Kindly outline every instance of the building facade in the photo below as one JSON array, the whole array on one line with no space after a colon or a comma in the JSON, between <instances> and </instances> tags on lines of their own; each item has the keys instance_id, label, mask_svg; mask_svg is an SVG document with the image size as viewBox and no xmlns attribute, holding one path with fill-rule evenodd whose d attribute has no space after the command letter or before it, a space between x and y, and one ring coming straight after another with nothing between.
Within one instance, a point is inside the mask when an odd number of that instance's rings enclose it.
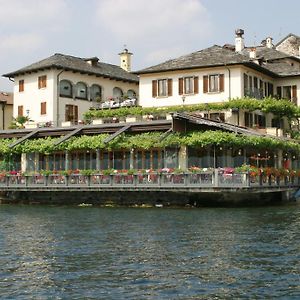
<instances>
[{"instance_id":1,"label":"building facade","mask_svg":"<svg viewBox=\"0 0 300 300\"><path fill-rule=\"evenodd\" d=\"M0 129L3 130L8 129L13 119L13 95L12 93L4 92L0 92Z\"/></svg>"},{"instance_id":2,"label":"building facade","mask_svg":"<svg viewBox=\"0 0 300 300\"><path fill-rule=\"evenodd\" d=\"M31 120L34 126L50 126L48 125L60 126L67 123L72 124L81 123L83 113L93 107L98 107L107 101L115 101L119 102L126 98L136 98L138 95L138 77L121 67L101 62L97 57L89 58L85 59L61 54L54 54L53 56L16 71L3 75L6 77L14 79L14 109L13 113L14 117L21 116L26 116ZM126 64L122 61L130 58L130 56L120 53L122 65L126 65L130 65L130 61Z\"/></svg>"},{"instance_id":3,"label":"building facade","mask_svg":"<svg viewBox=\"0 0 300 300\"><path fill-rule=\"evenodd\" d=\"M246 47L244 41L244 31L240 29L236 31L235 45L213 46L203 50L199 51L146 68L137 72L140 78L139 93L140 97L139 102L142 107L151 107L219 103L225 102L230 99L247 97L261 99L267 97L272 97L280 99L287 99L299 106L300 80L300 64L299 53L287 51L291 48L284 46L290 38L283 39L275 48L270 37L266 38L258 47ZM239 111L239 117L240 123L235 123L239 125L248 126L244 111ZM232 122L234 118L231 111L225 111L223 121ZM268 115L262 126L272 126L272 115Z\"/></svg>"}]
</instances>

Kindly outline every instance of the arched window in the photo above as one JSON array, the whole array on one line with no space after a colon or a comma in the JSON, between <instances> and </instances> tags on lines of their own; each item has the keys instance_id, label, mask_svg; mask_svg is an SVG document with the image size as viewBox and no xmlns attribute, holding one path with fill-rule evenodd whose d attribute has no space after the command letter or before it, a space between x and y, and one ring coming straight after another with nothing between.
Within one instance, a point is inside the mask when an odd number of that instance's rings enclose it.
<instances>
[{"instance_id":1,"label":"arched window","mask_svg":"<svg viewBox=\"0 0 300 300\"><path fill-rule=\"evenodd\" d=\"M127 95L129 99L137 98L136 97L136 92L135 91L130 89L130 90L127 91Z\"/></svg>"},{"instance_id":2,"label":"arched window","mask_svg":"<svg viewBox=\"0 0 300 300\"><path fill-rule=\"evenodd\" d=\"M101 101L102 99L102 90L100 86L96 84L93 84L90 88L90 100L93 101Z\"/></svg>"},{"instance_id":3,"label":"arched window","mask_svg":"<svg viewBox=\"0 0 300 300\"><path fill-rule=\"evenodd\" d=\"M72 83L70 81L66 80L61 80L59 85L60 91L60 96L65 97L71 97L73 96Z\"/></svg>"},{"instance_id":4,"label":"arched window","mask_svg":"<svg viewBox=\"0 0 300 300\"><path fill-rule=\"evenodd\" d=\"M87 99L87 86L86 84L82 82L78 82L76 85L76 92L75 97L81 99Z\"/></svg>"},{"instance_id":5,"label":"arched window","mask_svg":"<svg viewBox=\"0 0 300 300\"><path fill-rule=\"evenodd\" d=\"M120 88L116 87L114 88L113 89L113 98L116 99L121 99L123 96L123 92Z\"/></svg>"}]
</instances>

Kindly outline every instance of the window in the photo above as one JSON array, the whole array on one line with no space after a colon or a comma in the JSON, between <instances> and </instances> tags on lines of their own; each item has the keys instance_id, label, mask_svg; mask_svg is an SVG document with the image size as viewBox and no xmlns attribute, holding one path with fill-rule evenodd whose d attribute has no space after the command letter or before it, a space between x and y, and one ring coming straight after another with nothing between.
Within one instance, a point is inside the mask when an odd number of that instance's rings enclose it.
<instances>
[{"instance_id":1,"label":"window","mask_svg":"<svg viewBox=\"0 0 300 300\"><path fill-rule=\"evenodd\" d=\"M60 96L65 97L70 97L70 99L73 95L72 84L70 81L66 80L61 80L60 83Z\"/></svg>"},{"instance_id":2,"label":"window","mask_svg":"<svg viewBox=\"0 0 300 300\"><path fill-rule=\"evenodd\" d=\"M179 95L186 94L194 94L198 93L198 77L189 76L191 77L187 77L179 78Z\"/></svg>"},{"instance_id":3,"label":"window","mask_svg":"<svg viewBox=\"0 0 300 300\"><path fill-rule=\"evenodd\" d=\"M277 89L277 96L279 99L281 98L290 100L295 104L297 105L297 85L292 85L294 86L278 86Z\"/></svg>"},{"instance_id":4,"label":"window","mask_svg":"<svg viewBox=\"0 0 300 300\"><path fill-rule=\"evenodd\" d=\"M46 102L41 102L41 115L45 115L47 113L46 110Z\"/></svg>"},{"instance_id":5,"label":"window","mask_svg":"<svg viewBox=\"0 0 300 300\"><path fill-rule=\"evenodd\" d=\"M133 99L136 98L136 92L135 91L130 89L130 90L127 91L127 95L129 99Z\"/></svg>"},{"instance_id":6,"label":"window","mask_svg":"<svg viewBox=\"0 0 300 300\"><path fill-rule=\"evenodd\" d=\"M23 116L23 112L24 114L23 110L23 106L21 105L22 106L18 106L18 117Z\"/></svg>"},{"instance_id":7,"label":"window","mask_svg":"<svg viewBox=\"0 0 300 300\"><path fill-rule=\"evenodd\" d=\"M99 85L93 84L90 89L90 100L93 101L97 101L95 100L101 101L102 97L101 92L101 87Z\"/></svg>"},{"instance_id":8,"label":"window","mask_svg":"<svg viewBox=\"0 0 300 300\"><path fill-rule=\"evenodd\" d=\"M66 105L65 108L65 121L69 121L73 123L73 124L77 124L78 122L78 106L74 105Z\"/></svg>"},{"instance_id":9,"label":"window","mask_svg":"<svg viewBox=\"0 0 300 300\"><path fill-rule=\"evenodd\" d=\"M75 97L79 99L87 99L87 86L86 84L82 82L78 82L76 85Z\"/></svg>"},{"instance_id":10,"label":"window","mask_svg":"<svg viewBox=\"0 0 300 300\"><path fill-rule=\"evenodd\" d=\"M47 76L45 75L41 76L39 76L38 79L38 87L39 89L44 88L46 88Z\"/></svg>"},{"instance_id":11,"label":"window","mask_svg":"<svg viewBox=\"0 0 300 300\"><path fill-rule=\"evenodd\" d=\"M24 80L19 80L19 92L23 92L24 90Z\"/></svg>"},{"instance_id":12,"label":"window","mask_svg":"<svg viewBox=\"0 0 300 300\"><path fill-rule=\"evenodd\" d=\"M224 92L224 74L212 74L214 75L209 75L203 76L203 92L206 93Z\"/></svg>"},{"instance_id":13,"label":"window","mask_svg":"<svg viewBox=\"0 0 300 300\"><path fill-rule=\"evenodd\" d=\"M245 112L245 126L248 127L252 127L254 126L260 128L265 128L266 126L266 119L264 115L258 114L253 113Z\"/></svg>"},{"instance_id":14,"label":"window","mask_svg":"<svg viewBox=\"0 0 300 300\"><path fill-rule=\"evenodd\" d=\"M157 80L153 80L152 83L152 96L153 98L158 97L163 97L172 96L172 79L159 79Z\"/></svg>"},{"instance_id":15,"label":"window","mask_svg":"<svg viewBox=\"0 0 300 300\"><path fill-rule=\"evenodd\" d=\"M113 98L118 100L122 98L123 96L123 91L118 87L114 87L113 90Z\"/></svg>"}]
</instances>

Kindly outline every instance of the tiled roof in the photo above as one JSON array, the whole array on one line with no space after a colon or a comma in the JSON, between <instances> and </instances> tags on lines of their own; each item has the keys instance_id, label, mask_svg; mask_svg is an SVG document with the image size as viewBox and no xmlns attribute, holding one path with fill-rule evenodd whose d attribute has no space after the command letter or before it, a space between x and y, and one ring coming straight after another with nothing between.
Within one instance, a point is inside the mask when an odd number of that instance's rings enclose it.
<instances>
[{"instance_id":1,"label":"tiled roof","mask_svg":"<svg viewBox=\"0 0 300 300\"><path fill-rule=\"evenodd\" d=\"M11 104L12 106L13 102L13 93L5 92L0 91L0 102L6 102L6 104Z\"/></svg>"},{"instance_id":2,"label":"tiled roof","mask_svg":"<svg viewBox=\"0 0 300 300\"><path fill-rule=\"evenodd\" d=\"M136 72L138 74L154 73L159 72L208 67L212 67L238 64L242 64L244 65L275 77L300 75L299 69L283 59L288 58L300 62L300 59L285 53L278 51L274 48L269 48L265 46L247 47L240 53L235 52L232 45L224 45L223 47L215 45L212 47L173 59L169 60L165 62ZM256 56L260 62L259 64L249 57L249 53L252 47L256 49Z\"/></svg>"},{"instance_id":3,"label":"tiled roof","mask_svg":"<svg viewBox=\"0 0 300 300\"><path fill-rule=\"evenodd\" d=\"M265 68L281 77L290 76L295 76L300 75L300 71L299 66L293 65L285 61L276 61L276 60L267 63L263 65L264 67Z\"/></svg>"},{"instance_id":4,"label":"tiled roof","mask_svg":"<svg viewBox=\"0 0 300 300\"><path fill-rule=\"evenodd\" d=\"M245 56L226 48L216 45L213 46L200 51L194 52L190 54L182 56L178 58L169 60L165 62L136 72L138 74L157 72L163 71L178 70L192 68L197 68L206 67L227 65L238 64L249 62L249 57L245 57Z\"/></svg>"},{"instance_id":5,"label":"tiled roof","mask_svg":"<svg viewBox=\"0 0 300 300\"><path fill-rule=\"evenodd\" d=\"M279 45L290 37L295 37L296 41L294 41L298 44L300 44L300 37L298 35L291 33L289 33L289 34L280 40L275 46L278 47Z\"/></svg>"},{"instance_id":6,"label":"tiled roof","mask_svg":"<svg viewBox=\"0 0 300 300\"><path fill-rule=\"evenodd\" d=\"M290 55L279 51L274 48L269 48L265 46L257 46L255 47L246 47L242 52L242 54L249 57L249 53L252 48L255 48L256 50L256 54L257 58L262 58L267 61L272 60L285 58L290 57L292 56Z\"/></svg>"},{"instance_id":7,"label":"tiled roof","mask_svg":"<svg viewBox=\"0 0 300 300\"><path fill-rule=\"evenodd\" d=\"M79 72L91 75L96 75L106 77L113 79L129 81L138 83L138 77L134 74L127 72L118 66L101 62L97 62L96 58L87 59L56 53L54 55L25 67L13 72L2 75L5 77L14 77L18 75L40 70L54 68ZM88 63L88 60L93 60L93 64Z\"/></svg>"}]
</instances>

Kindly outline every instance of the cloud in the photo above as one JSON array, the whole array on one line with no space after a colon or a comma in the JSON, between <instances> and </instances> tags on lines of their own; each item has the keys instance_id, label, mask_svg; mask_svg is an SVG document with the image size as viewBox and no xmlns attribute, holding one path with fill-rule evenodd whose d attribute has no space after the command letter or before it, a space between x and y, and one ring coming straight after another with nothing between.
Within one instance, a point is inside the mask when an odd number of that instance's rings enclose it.
<instances>
[{"instance_id":1,"label":"cloud","mask_svg":"<svg viewBox=\"0 0 300 300\"><path fill-rule=\"evenodd\" d=\"M1 26L5 26L11 28L12 25L15 28L27 28L36 25L45 29L45 25L49 25L46 28L48 30L50 25L54 26L59 19L59 22L63 22L67 6L65 0L53 0L49 1L35 0L28 0L24 1L16 0L0 0L0 22Z\"/></svg>"},{"instance_id":2,"label":"cloud","mask_svg":"<svg viewBox=\"0 0 300 300\"><path fill-rule=\"evenodd\" d=\"M11 35L3 37L0 41L0 46L1 52L6 52L11 53L13 52L20 53L20 51L24 52L28 52L40 47L44 42L44 38L37 34L31 33L27 33L29 34L21 34Z\"/></svg>"},{"instance_id":3,"label":"cloud","mask_svg":"<svg viewBox=\"0 0 300 300\"><path fill-rule=\"evenodd\" d=\"M119 0L103 0L99 2L95 2L97 6L96 15L97 13L96 23L99 28L104 29L110 34L110 39L118 40L120 45L126 44L131 49L147 53L144 58L144 63L157 63L164 59L168 59L185 53L185 51L190 51L195 44L195 41L207 38L211 31L211 23L208 11L204 7L199 0L150 0L133 0L129 1Z\"/></svg>"}]
</instances>

